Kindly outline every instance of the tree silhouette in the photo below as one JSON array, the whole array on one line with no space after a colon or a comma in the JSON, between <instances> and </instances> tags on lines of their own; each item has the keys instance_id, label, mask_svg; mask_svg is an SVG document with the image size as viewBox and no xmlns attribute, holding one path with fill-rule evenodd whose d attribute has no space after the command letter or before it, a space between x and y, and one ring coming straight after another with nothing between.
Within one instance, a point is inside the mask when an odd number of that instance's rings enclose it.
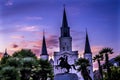
<instances>
[{"instance_id":1,"label":"tree silhouette","mask_svg":"<svg viewBox=\"0 0 120 80\"><path fill-rule=\"evenodd\" d=\"M18 72L16 68L10 66L7 66L3 67L0 71L0 80L20 80L20 77Z\"/></svg>"},{"instance_id":2,"label":"tree silhouette","mask_svg":"<svg viewBox=\"0 0 120 80\"><path fill-rule=\"evenodd\" d=\"M88 60L83 58L79 58L75 63L76 66L78 67L77 70L79 73L81 70L82 77L83 75L84 80L92 80L92 79L89 74L89 71L87 67L90 66L89 61Z\"/></svg>"},{"instance_id":3,"label":"tree silhouette","mask_svg":"<svg viewBox=\"0 0 120 80\"><path fill-rule=\"evenodd\" d=\"M119 63L119 67L120 65L120 56L119 54L116 58L115 56L115 61Z\"/></svg>"},{"instance_id":4,"label":"tree silhouette","mask_svg":"<svg viewBox=\"0 0 120 80\"><path fill-rule=\"evenodd\" d=\"M109 56L108 55L113 53L113 49L111 48L104 48L99 52L100 54L105 56L105 61L107 72L108 80L111 80L111 71L109 63Z\"/></svg>"},{"instance_id":5,"label":"tree silhouette","mask_svg":"<svg viewBox=\"0 0 120 80\"><path fill-rule=\"evenodd\" d=\"M48 77L51 77L52 80L53 71L52 73L52 67L50 63L46 60L47 61L37 59L37 58L34 53L30 50L26 49L22 49L22 50L16 52L11 56L7 57L3 57L2 60L1 62L0 60L0 80L32 80L30 79L35 80L47 80ZM9 70L8 68L9 66ZM8 73L7 71L8 69Z\"/></svg>"},{"instance_id":6,"label":"tree silhouette","mask_svg":"<svg viewBox=\"0 0 120 80\"><path fill-rule=\"evenodd\" d=\"M101 76L101 80L103 80L103 78L102 67L100 61L103 60L103 56L99 54L96 54L98 55L94 55L96 56L92 58L94 59L92 60L97 61L99 69L99 72Z\"/></svg>"}]
</instances>

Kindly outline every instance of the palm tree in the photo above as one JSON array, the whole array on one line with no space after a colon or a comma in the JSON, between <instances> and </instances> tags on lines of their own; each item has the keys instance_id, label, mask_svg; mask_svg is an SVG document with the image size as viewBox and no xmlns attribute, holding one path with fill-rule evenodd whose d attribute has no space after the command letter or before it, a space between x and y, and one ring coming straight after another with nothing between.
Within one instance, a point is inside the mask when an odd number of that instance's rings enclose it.
<instances>
[{"instance_id":1,"label":"palm tree","mask_svg":"<svg viewBox=\"0 0 120 80\"><path fill-rule=\"evenodd\" d=\"M102 67L100 61L103 60L103 56L99 54L97 56L96 54L94 58L93 59L93 60L98 62L99 70L101 76L101 80L103 80L103 78Z\"/></svg>"},{"instance_id":2,"label":"palm tree","mask_svg":"<svg viewBox=\"0 0 120 80\"><path fill-rule=\"evenodd\" d=\"M101 55L105 55L105 61L107 72L108 80L111 80L111 70L109 64L109 56L108 55L113 53L113 49L111 48L104 48L99 52Z\"/></svg>"},{"instance_id":3,"label":"palm tree","mask_svg":"<svg viewBox=\"0 0 120 80\"><path fill-rule=\"evenodd\" d=\"M89 61L88 60L83 58L79 58L75 63L76 66L78 66L77 71L80 72L80 70L82 75L84 79L85 80L92 80L92 79L89 74L89 71L87 67L90 66Z\"/></svg>"},{"instance_id":4,"label":"palm tree","mask_svg":"<svg viewBox=\"0 0 120 80\"><path fill-rule=\"evenodd\" d=\"M120 55L118 55L115 59L115 61L119 63L119 67L120 65Z\"/></svg>"}]
</instances>

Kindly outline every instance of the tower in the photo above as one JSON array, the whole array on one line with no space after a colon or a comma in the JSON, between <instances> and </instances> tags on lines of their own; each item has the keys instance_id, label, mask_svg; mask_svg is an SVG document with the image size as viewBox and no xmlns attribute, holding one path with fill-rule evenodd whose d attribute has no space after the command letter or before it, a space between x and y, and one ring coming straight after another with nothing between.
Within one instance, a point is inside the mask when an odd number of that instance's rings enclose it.
<instances>
[{"instance_id":1,"label":"tower","mask_svg":"<svg viewBox=\"0 0 120 80\"><path fill-rule=\"evenodd\" d=\"M7 52L7 49L5 49L5 53L4 53L3 57L8 57L9 56Z\"/></svg>"},{"instance_id":2,"label":"tower","mask_svg":"<svg viewBox=\"0 0 120 80\"><path fill-rule=\"evenodd\" d=\"M63 17L61 29L61 34L59 38L60 45L59 43L60 47L60 51L72 51L72 39L70 35L70 29L68 25L66 13L65 9L64 7L63 16Z\"/></svg>"},{"instance_id":3,"label":"tower","mask_svg":"<svg viewBox=\"0 0 120 80\"><path fill-rule=\"evenodd\" d=\"M48 60L49 56L48 56L46 44L44 30L43 33L43 38L42 45L42 49L41 56L40 54L41 59L46 60Z\"/></svg>"},{"instance_id":4,"label":"tower","mask_svg":"<svg viewBox=\"0 0 120 80\"><path fill-rule=\"evenodd\" d=\"M66 60L69 65L73 65L74 63L78 58L78 51L72 51L72 38L70 34L70 27L68 25L67 17L65 8L64 6L62 21L62 27L61 25L60 30L59 45L60 51L58 52L54 52L54 75L61 73L67 72L66 71L66 69L63 69L59 68L61 67L57 68L55 66L60 64L60 59L61 57L66 59ZM74 73L77 74L77 71L72 68L70 71L70 73Z\"/></svg>"},{"instance_id":5,"label":"tower","mask_svg":"<svg viewBox=\"0 0 120 80\"><path fill-rule=\"evenodd\" d=\"M86 59L89 61L90 65L88 68L90 72L90 75L92 79L93 80L93 69L92 58L92 54L90 46L89 41L87 30L86 31L86 39L85 44L84 57Z\"/></svg>"}]
</instances>

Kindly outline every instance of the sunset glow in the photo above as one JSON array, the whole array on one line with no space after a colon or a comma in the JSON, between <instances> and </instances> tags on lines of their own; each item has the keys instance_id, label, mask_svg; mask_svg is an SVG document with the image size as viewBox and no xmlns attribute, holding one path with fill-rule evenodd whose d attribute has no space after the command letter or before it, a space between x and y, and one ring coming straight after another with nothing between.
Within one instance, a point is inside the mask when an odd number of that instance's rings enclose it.
<instances>
[{"instance_id":1,"label":"sunset glow","mask_svg":"<svg viewBox=\"0 0 120 80\"><path fill-rule=\"evenodd\" d=\"M119 54L120 54L120 23L117 22L120 22L120 1L116 0L64 0L1 0L0 7L0 56L1 58L3 54L6 47L8 51L8 54L12 55L14 52L19 50L23 48L30 49L39 57L40 56L42 43L43 30L45 30L45 34L48 52L52 58L52 56L54 51L59 51L59 44L60 28L62 24L63 6L63 4L66 4L66 10L68 22L68 24L71 30L71 34L73 39L73 50L78 50L80 56L83 55L85 43L85 30L87 27L91 48L92 48L93 56L98 53L101 49L105 47L109 47L113 48L114 53L111 57L111 58Z\"/></svg>"}]
</instances>

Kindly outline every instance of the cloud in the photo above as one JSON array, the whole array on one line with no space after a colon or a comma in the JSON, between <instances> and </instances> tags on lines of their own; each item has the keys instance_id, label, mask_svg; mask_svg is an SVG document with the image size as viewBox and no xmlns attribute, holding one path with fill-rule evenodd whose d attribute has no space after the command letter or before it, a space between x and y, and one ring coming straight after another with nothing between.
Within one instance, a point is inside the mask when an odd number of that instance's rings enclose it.
<instances>
[{"instance_id":1,"label":"cloud","mask_svg":"<svg viewBox=\"0 0 120 80\"><path fill-rule=\"evenodd\" d=\"M25 37L23 36L18 35L9 36L12 38L15 39L23 39Z\"/></svg>"},{"instance_id":2,"label":"cloud","mask_svg":"<svg viewBox=\"0 0 120 80\"><path fill-rule=\"evenodd\" d=\"M1 34L5 34L10 33L17 32L17 29L15 28L3 28L5 29L1 29L0 32Z\"/></svg>"},{"instance_id":3,"label":"cloud","mask_svg":"<svg viewBox=\"0 0 120 80\"><path fill-rule=\"evenodd\" d=\"M40 30L36 27L38 26L23 26L25 27L21 27L21 28L17 30L20 31L38 31Z\"/></svg>"},{"instance_id":4,"label":"cloud","mask_svg":"<svg viewBox=\"0 0 120 80\"><path fill-rule=\"evenodd\" d=\"M58 47L58 36L54 35L51 35L46 39L48 48L53 49L51 48Z\"/></svg>"},{"instance_id":5,"label":"cloud","mask_svg":"<svg viewBox=\"0 0 120 80\"><path fill-rule=\"evenodd\" d=\"M103 46L91 46L92 53L95 55L96 54L98 54L101 49L105 47Z\"/></svg>"},{"instance_id":6,"label":"cloud","mask_svg":"<svg viewBox=\"0 0 120 80\"><path fill-rule=\"evenodd\" d=\"M11 0L7 0L5 4L5 6L12 6L13 5L13 1Z\"/></svg>"},{"instance_id":7,"label":"cloud","mask_svg":"<svg viewBox=\"0 0 120 80\"><path fill-rule=\"evenodd\" d=\"M38 58L40 57L40 53L41 51L42 50L38 49L32 48L34 49L31 49L33 53L35 53Z\"/></svg>"},{"instance_id":8,"label":"cloud","mask_svg":"<svg viewBox=\"0 0 120 80\"><path fill-rule=\"evenodd\" d=\"M12 48L18 48L19 46L17 44L13 44Z\"/></svg>"},{"instance_id":9,"label":"cloud","mask_svg":"<svg viewBox=\"0 0 120 80\"><path fill-rule=\"evenodd\" d=\"M11 42L9 46L8 47L8 51L11 56L15 51L17 51L23 49L31 49L36 55L37 56L39 57L41 52L42 46L42 39L38 39L33 41L28 41L23 39L22 41L16 42ZM53 54L53 51L57 50L58 46L58 37L55 35L46 35L46 39L47 49L50 56L54 55ZM17 38L17 39L20 37L16 36L12 38Z\"/></svg>"},{"instance_id":10,"label":"cloud","mask_svg":"<svg viewBox=\"0 0 120 80\"><path fill-rule=\"evenodd\" d=\"M28 20L42 20L44 18L37 16L30 16L25 18Z\"/></svg>"}]
</instances>

